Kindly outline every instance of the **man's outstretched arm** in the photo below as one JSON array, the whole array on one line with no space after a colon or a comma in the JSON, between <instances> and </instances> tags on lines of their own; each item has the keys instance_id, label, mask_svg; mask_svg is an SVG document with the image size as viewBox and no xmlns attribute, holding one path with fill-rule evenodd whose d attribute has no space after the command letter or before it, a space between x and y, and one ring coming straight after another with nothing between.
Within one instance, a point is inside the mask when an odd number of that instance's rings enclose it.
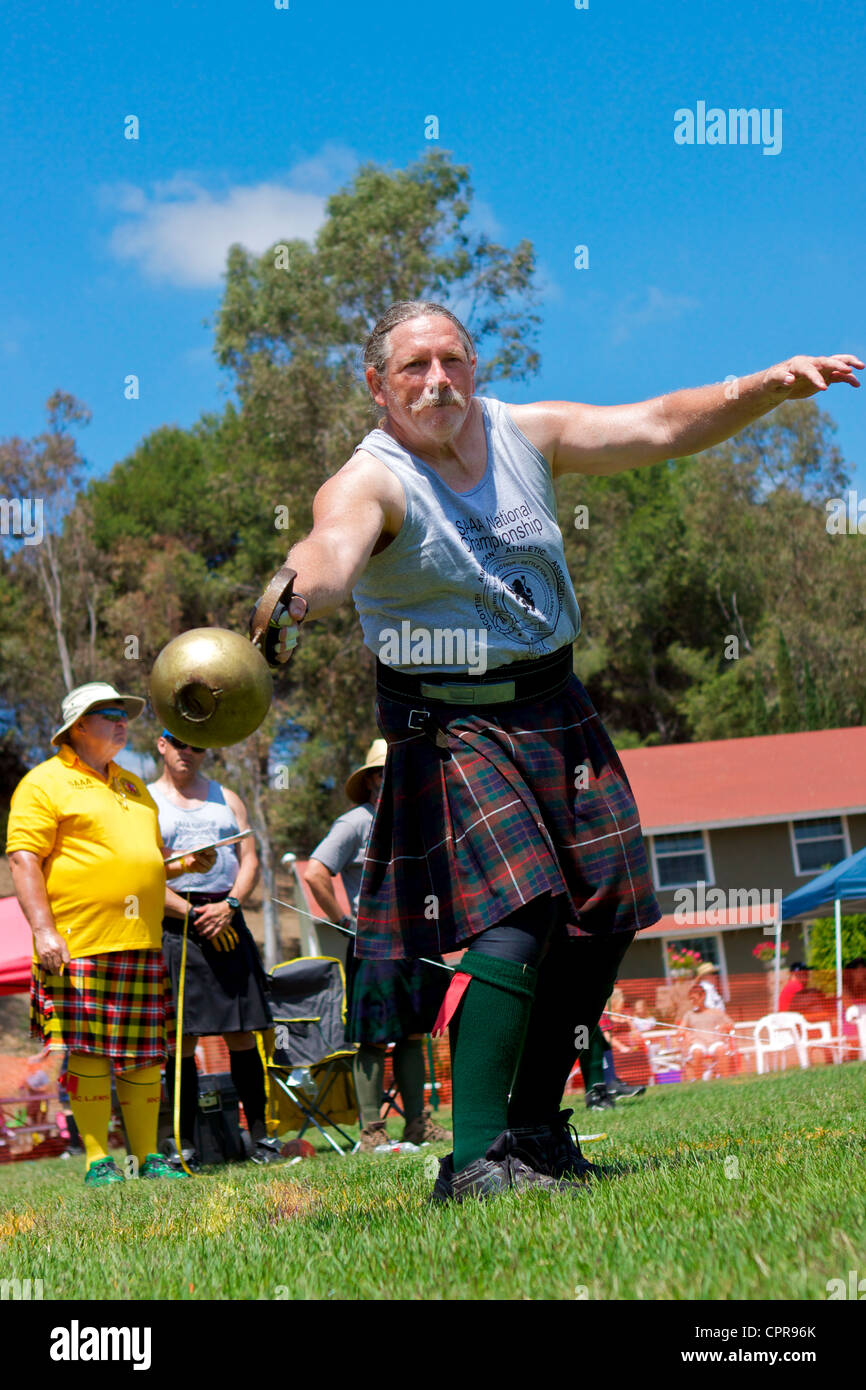
<instances>
[{"instance_id":1,"label":"man's outstretched arm","mask_svg":"<svg viewBox=\"0 0 866 1390\"><path fill-rule=\"evenodd\" d=\"M377 460L357 455L318 490L313 505L314 524L310 533L290 549L287 562L296 572L293 597L288 612L278 621L285 630L276 652L276 658L280 663L288 660L297 641L297 623L306 618L320 618L330 615L347 599L377 545L398 531L403 521L404 501L401 487L392 473Z\"/></svg>"},{"instance_id":2,"label":"man's outstretched arm","mask_svg":"<svg viewBox=\"0 0 866 1390\"><path fill-rule=\"evenodd\" d=\"M706 386L681 390L638 403L606 407L569 402L544 402L508 407L515 422L550 462L555 476L566 473L609 474L671 458L684 457L717 445L787 400L805 398L840 382L860 386L853 369L864 369L864 363L854 355L842 353L826 357L797 356L748 376Z\"/></svg>"}]
</instances>

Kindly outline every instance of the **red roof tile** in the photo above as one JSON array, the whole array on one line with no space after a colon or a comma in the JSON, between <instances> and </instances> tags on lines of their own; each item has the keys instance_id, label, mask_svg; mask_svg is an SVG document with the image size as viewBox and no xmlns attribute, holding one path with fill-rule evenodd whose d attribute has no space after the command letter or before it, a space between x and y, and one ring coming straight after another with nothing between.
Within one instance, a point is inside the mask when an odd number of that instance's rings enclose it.
<instances>
[{"instance_id":1,"label":"red roof tile","mask_svg":"<svg viewBox=\"0 0 866 1390\"><path fill-rule=\"evenodd\" d=\"M859 727L623 750L620 755L634 793L645 834L776 821L838 813L866 813L866 727Z\"/></svg>"}]
</instances>

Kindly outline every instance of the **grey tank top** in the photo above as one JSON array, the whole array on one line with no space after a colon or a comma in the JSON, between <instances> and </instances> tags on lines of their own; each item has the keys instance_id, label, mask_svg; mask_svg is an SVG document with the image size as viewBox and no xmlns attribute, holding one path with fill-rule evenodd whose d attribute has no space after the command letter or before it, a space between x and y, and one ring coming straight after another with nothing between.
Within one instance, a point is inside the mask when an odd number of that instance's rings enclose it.
<instances>
[{"instance_id":1,"label":"grey tank top","mask_svg":"<svg viewBox=\"0 0 866 1390\"><path fill-rule=\"evenodd\" d=\"M402 484L406 515L399 533L386 549L371 558L352 592L367 647L388 666L415 674L438 671L476 674L550 653L575 640L580 628L580 612L567 569L549 465L512 420L503 402L477 396L483 412L488 453L487 468L480 482L468 492L457 493L429 466L381 429L371 430L358 446L386 464Z\"/></svg>"},{"instance_id":2,"label":"grey tank top","mask_svg":"<svg viewBox=\"0 0 866 1390\"><path fill-rule=\"evenodd\" d=\"M184 810L168 799L155 784L148 784L148 790L157 804L160 830L165 844L171 852L180 852L209 844L216 840L239 833L239 827L234 814L226 803L223 791L219 784L212 780L208 784L208 799L198 810ZM178 892L228 893L236 880L238 869L238 854L235 846L222 846L216 851L217 857L214 867L205 874L188 873L171 879L170 886Z\"/></svg>"}]
</instances>

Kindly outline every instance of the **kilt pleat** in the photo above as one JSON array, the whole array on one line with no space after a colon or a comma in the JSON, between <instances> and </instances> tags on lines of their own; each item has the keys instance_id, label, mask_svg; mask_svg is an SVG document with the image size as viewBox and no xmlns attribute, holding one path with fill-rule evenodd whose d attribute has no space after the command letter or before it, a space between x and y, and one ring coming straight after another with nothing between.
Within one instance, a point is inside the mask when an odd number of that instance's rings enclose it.
<instances>
[{"instance_id":1,"label":"kilt pleat","mask_svg":"<svg viewBox=\"0 0 866 1390\"><path fill-rule=\"evenodd\" d=\"M31 1033L52 1049L69 1048L72 1052L108 1056L115 1071L141 1068L162 1062L174 1045L174 1008L170 982L160 950L116 951L72 960L60 976L47 973L42 965L34 963L31 984Z\"/></svg>"},{"instance_id":2,"label":"kilt pleat","mask_svg":"<svg viewBox=\"0 0 866 1390\"><path fill-rule=\"evenodd\" d=\"M347 982L348 1014L346 1037L348 1041L361 1044L381 1044L401 1041L414 1034L431 1032L450 980L447 972L432 965L410 960L358 960L350 950L347 960Z\"/></svg>"},{"instance_id":3,"label":"kilt pleat","mask_svg":"<svg viewBox=\"0 0 866 1390\"><path fill-rule=\"evenodd\" d=\"M574 676L559 695L519 705L479 707L421 704L436 715L443 747L438 747L432 732L409 728L410 705L379 695L376 718L389 747L381 794L368 845L359 902L357 956L371 960L449 952L543 893L560 898L567 930L575 935L641 930L661 917L652 886L636 805L623 766L584 688Z\"/></svg>"}]
</instances>

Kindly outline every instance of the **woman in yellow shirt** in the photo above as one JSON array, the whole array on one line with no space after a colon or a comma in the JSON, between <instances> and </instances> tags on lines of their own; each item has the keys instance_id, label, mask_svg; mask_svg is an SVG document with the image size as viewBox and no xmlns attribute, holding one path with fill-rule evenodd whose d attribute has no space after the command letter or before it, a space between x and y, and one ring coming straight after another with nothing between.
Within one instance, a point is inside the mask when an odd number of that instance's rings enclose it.
<instances>
[{"instance_id":1,"label":"woman in yellow shirt","mask_svg":"<svg viewBox=\"0 0 866 1390\"><path fill-rule=\"evenodd\" d=\"M6 845L16 893L33 931L35 955L31 993L31 1031L50 1047L69 1049L65 1084L89 1162L84 1182L95 1185L124 1180L108 1153L112 1068L130 1146L141 1177L185 1177L156 1153L161 1064L166 1054L166 1035L174 1021L172 995L161 952L163 903L166 877L212 867L214 850L166 866L156 806L140 779L111 760L126 745L128 721L142 713L144 699L121 695L109 684L95 682L73 689L62 702L62 722L51 741L59 753L27 773L12 796Z\"/></svg>"}]
</instances>

